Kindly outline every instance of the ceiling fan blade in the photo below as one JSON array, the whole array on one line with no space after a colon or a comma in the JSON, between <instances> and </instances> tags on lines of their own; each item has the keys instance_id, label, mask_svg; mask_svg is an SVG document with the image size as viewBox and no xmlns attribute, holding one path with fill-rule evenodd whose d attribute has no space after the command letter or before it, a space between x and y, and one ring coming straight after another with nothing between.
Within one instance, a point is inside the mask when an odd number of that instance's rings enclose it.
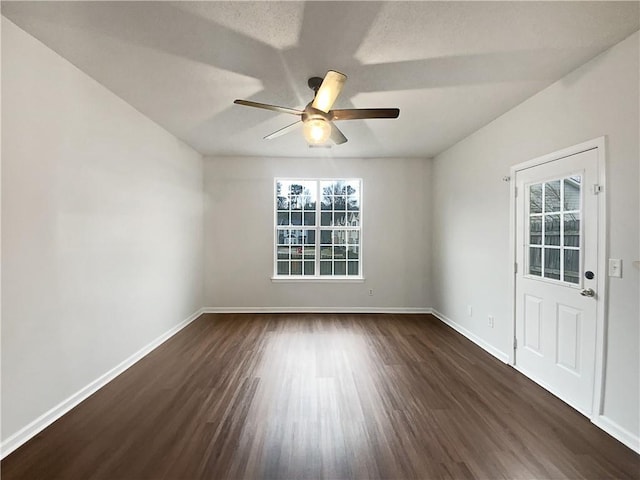
<instances>
[{"instance_id":1,"label":"ceiling fan blade","mask_svg":"<svg viewBox=\"0 0 640 480\"><path fill-rule=\"evenodd\" d=\"M280 129L264 137L264 139L269 140L273 139L288 133L302 126L303 122L302 121L298 121L294 123Z\"/></svg>"},{"instance_id":2,"label":"ceiling fan blade","mask_svg":"<svg viewBox=\"0 0 640 480\"><path fill-rule=\"evenodd\" d=\"M362 119L385 118L397 118L399 115L399 109L395 108L384 108L380 109L344 109L332 110L329 112L331 120L347 120Z\"/></svg>"},{"instance_id":3,"label":"ceiling fan blade","mask_svg":"<svg viewBox=\"0 0 640 480\"><path fill-rule=\"evenodd\" d=\"M303 111L295 109L284 107L255 102L246 100L236 99L234 102L234 104L242 105L252 107L260 108L277 112L282 113L297 115L302 115Z\"/></svg>"},{"instance_id":4,"label":"ceiling fan blade","mask_svg":"<svg viewBox=\"0 0 640 480\"><path fill-rule=\"evenodd\" d=\"M347 77L342 73L331 70L329 70L325 76L316 94L312 104L312 107L327 113L331 108L342 89Z\"/></svg>"},{"instance_id":5,"label":"ceiling fan blade","mask_svg":"<svg viewBox=\"0 0 640 480\"><path fill-rule=\"evenodd\" d=\"M330 137L333 142L337 145L339 145L347 142L348 141L344 134L339 130L335 124L331 123L332 130L331 131L331 135Z\"/></svg>"}]
</instances>

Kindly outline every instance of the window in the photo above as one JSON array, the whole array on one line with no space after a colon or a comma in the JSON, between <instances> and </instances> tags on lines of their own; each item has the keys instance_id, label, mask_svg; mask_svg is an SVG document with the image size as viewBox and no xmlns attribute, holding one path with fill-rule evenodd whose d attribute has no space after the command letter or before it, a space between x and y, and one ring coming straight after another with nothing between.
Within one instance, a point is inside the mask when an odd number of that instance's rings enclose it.
<instances>
[{"instance_id":1,"label":"window","mask_svg":"<svg viewBox=\"0 0 640 480\"><path fill-rule=\"evenodd\" d=\"M327 278L354 278L361 277L361 179L275 179L275 242L274 277Z\"/></svg>"},{"instance_id":2,"label":"window","mask_svg":"<svg viewBox=\"0 0 640 480\"><path fill-rule=\"evenodd\" d=\"M580 206L581 194L581 175L576 175L556 180L530 185L528 189L529 197L528 227L529 231L528 252L528 274L533 276L562 281L573 284L578 284L580 277L580 239L581 233L580 224L581 210Z\"/></svg>"}]
</instances>

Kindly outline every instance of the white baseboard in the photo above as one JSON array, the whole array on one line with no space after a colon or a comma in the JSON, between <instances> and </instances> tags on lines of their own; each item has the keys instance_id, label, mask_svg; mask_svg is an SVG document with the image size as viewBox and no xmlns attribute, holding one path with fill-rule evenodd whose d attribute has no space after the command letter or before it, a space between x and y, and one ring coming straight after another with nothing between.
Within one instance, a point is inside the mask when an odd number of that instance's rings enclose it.
<instances>
[{"instance_id":1,"label":"white baseboard","mask_svg":"<svg viewBox=\"0 0 640 480\"><path fill-rule=\"evenodd\" d=\"M592 422L597 426L616 439L640 455L640 437L625 429L609 418L603 415L593 417Z\"/></svg>"},{"instance_id":2,"label":"white baseboard","mask_svg":"<svg viewBox=\"0 0 640 480\"><path fill-rule=\"evenodd\" d=\"M405 314L432 314L432 308L414 307L206 307L202 309L202 313L382 313Z\"/></svg>"},{"instance_id":3,"label":"white baseboard","mask_svg":"<svg viewBox=\"0 0 640 480\"><path fill-rule=\"evenodd\" d=\"M432 308L432 314L440 320L461 334L486 351L504 363L509 363L509 355L503 352L486 342L464 327Z\"/></svg>"},{"instance_id":4,"label":"white baseboard","mask_svg":"<svg viewBox=\"0 0 640 480\"><path fill-rule=\"evenodd\" d=\"M160 345L198 318L204 311L200 309L183 321L149 343L116 366L93 381L9 437L0 444L0 459L5 457L36 435L119 375Z\"/></svg>"}]
</instances>

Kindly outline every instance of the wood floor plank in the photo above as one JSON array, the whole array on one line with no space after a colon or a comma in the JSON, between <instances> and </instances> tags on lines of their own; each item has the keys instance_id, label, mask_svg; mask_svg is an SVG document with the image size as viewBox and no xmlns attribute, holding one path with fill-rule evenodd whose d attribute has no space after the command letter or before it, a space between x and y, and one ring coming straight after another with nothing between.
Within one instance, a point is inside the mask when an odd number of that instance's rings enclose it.
<instances>
[{"instance_id":1,"label":"wood floor plank","mask_svg":"<svg viewBox=\"0 0 640 480\"><path fill-rule=\"evenodd\" d=\"M185 480L208 479L423 479L640 478L640 457L596 427L570 407L429 315L305 314L209 314L201 317L2 461L2 480L25 479Z\"/></svg>"}]
</instances>

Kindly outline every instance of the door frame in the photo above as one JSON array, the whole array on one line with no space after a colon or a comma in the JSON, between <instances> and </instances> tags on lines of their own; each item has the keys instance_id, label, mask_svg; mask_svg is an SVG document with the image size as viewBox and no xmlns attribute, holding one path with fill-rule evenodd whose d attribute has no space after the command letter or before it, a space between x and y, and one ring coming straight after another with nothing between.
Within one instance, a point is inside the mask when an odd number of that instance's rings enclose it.
<instances>
[{"instance_id":1,"label":"door frame","mask_svg":"<svg viewBox=\"0 0 640 480\"><path fill-rule=\"evenodd\" d=\"M598 275L597 282L596 333L594 383L592 395L592 411L590 419L593 421L602 415L606 358L608 280L607 263L608 247L607 240L608 226L606 213L606 199L607 195L606 182L606 136L603 136L547 154L510 167L510 211L509 248L509 310L512 315L509 330L510 340L513 346L509 351L509 358L508 363L517 369L515 354L516 346L516 230L516 175L520 171L554 161L593 149L597 150L597 184L600 188L597 201L598 218L597 233L597 261ZM590 189L595 185L584 186Z\"/></svg>"}]
</instances>

